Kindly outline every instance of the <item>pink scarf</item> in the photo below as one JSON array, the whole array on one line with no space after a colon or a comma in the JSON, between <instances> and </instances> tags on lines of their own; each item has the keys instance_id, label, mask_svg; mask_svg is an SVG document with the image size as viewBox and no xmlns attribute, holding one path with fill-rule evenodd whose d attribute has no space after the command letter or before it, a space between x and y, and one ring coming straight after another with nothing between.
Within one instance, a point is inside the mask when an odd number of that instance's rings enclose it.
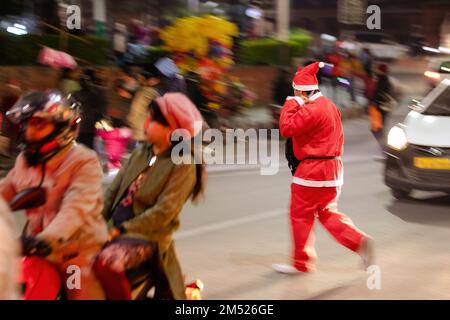
<instances>
[{"instance_id":1,"label":"pink scarf","mask_svg":"<svg viewBox=\"0 0 450 320\"><path fill-rule=\"evenodd\" d=\"M181 93L168 93L156 99L156 100L164 116L173 130L178 129L184 129L188 131L191 137L196 136L202 128L201 124L194 127L194 122L203 122L202 116L196 107L187 96Z\"/></svg>"}]
</instances>

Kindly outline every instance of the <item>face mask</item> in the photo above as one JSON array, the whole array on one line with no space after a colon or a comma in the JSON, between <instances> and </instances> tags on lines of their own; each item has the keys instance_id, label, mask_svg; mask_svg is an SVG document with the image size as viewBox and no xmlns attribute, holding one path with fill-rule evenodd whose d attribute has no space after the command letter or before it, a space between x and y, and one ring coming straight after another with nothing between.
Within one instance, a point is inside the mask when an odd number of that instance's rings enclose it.
<instances>
[{"instance_id":1,"label":"face mask","mask_svg":"<svg viewBox=\"0 0 450 320\"><path fill-rule=\"evenodd\" d=\"M25 145L24 154L26 160L29 166L35 166L47 160L57 153L60 149L59 142L55 140L59 133L59 130L56 129L53 133L43 139L44 140L33 142L29 142L25 141Z\"/></svg>"}]
</instances>

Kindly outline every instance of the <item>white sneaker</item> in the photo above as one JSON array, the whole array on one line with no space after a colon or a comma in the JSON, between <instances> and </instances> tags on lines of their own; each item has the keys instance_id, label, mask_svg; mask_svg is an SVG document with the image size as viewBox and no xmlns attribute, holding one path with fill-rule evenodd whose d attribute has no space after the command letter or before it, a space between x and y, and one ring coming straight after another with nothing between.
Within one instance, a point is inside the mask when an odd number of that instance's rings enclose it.
<instances>
[{"instance_id":1,"label":"white sneaker","mask_svg":"<svg viewBox=\"0 0 450 320\"><path fill-rule=\"evenodd\" d=\"M273 264L272 267L274 270L280 273L292 275L301 274L305 273L301 271L290 265L284 264Z\"/></svg>"},{"instance_id":2,"label":"white sneaker","mask_svg":"<svg viewBox=\"0 0 450 320\"><path fill-rule=\"evenodd\" d=\"M374 241L370 238L366 238L363 243L360 250L358 252L362 259L364 268L366 269L370 266L375 264L375 260Z\"/></svg>"}]
</instances>

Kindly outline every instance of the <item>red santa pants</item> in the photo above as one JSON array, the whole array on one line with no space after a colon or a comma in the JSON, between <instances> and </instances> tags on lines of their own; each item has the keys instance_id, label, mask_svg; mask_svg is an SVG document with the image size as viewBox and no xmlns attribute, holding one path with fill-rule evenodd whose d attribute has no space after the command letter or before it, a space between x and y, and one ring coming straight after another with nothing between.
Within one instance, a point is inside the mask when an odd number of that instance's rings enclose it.
<instances>
[{"instance_id":1,"label":"red santa pants","mask_svg":"<svg viewBox=\"0 0 450 320\"><path fill-rule=\"evenodd\" d=\"M293 183L291 186L291 196L290 215L294 244L293 263L294 267L303 272L313 271L315 268L315 263L316 256L314 246L314 238L313 225L316 217L332 236L341 244L353 251L357 251L366 235L355 227L350 219L343 214L337 211L337 204L340 193L340 187L328 187L318 188L301 186Z\"/></svg>"}]
</instances>

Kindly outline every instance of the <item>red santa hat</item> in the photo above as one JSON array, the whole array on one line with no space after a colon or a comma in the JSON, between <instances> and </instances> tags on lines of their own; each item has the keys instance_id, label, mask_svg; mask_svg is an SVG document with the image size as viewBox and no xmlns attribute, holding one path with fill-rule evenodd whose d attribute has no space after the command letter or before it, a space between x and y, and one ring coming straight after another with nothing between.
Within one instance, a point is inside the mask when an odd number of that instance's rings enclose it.
<instances>
[{"instance_id":1,"label":"red santa hat","mask_svg":"<svg viewBox=\"0 0 450 320\"><path fill-rule=\"evenodd\" d=\"M315 62L308 65L303 68L299 68L294 77L293 82L293 89L301 91L310 91L319 89L318 85L318 81L316 77L316 73L318 72L319 68L322 68L326 65L322 62Z\"/></svg>"}]
</instances>

